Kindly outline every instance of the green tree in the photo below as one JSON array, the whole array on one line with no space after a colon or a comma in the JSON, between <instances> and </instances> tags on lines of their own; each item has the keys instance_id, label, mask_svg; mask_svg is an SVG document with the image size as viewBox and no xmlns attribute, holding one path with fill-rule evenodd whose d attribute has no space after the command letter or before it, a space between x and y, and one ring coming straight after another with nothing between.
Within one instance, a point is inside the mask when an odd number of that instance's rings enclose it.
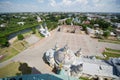
<instances>
[{"instance_id":1,"label":"green tree","mask_svg":"<svg viewBox=\"0 0 120 80\"><path fill-rule=\"evenodd\" d=\"M105 21L106 20L101 19L97 19L94 23L99 24L100 27L104 30L108 29L108 28L110 25L110 23Z\"/></svg>"},{"instance_id":2,"label":"green tree","mask_svg":"<svg viewBox=\"0 0 120 80\"><path fill-rule=\"evenodd\" d=\"M110 31L104 31L103 35L106 39L107 38L110 36Z\"/></svg>"},{"instance_id":3,"label":"green tree","mask_svg":"<svg viewBox=\"0 0 120 80\"><path fill-rule=\"evenodd\" d=\"M86 31L87 25L82 25L83 30Z\"/></svg>"},{"instance_id":4,"label":"green tree","mask_svg":"<svg viewBox=\"0 0 120 80\"><path fill-rule=\"evenodd\" d=\"M21 34L18 34L17 38L18 36L18 40L23 40L24 38L25 37Z\"/></svg>"},{"instance_id":5,"label":"green tree","mask_svg":"<svg viewBox=\"0 0 120 80\"><path fill-rule=\"evenodd\" d=\"M113 29L112 26L109 26L108 29L110 31L114 30Z\"/></svg>"},{"instance_id":6,"label":"green tree","mask_svg":"<svg viewBox=\"0 0 120 80\"><path fill-rule=\"evenodd\" d=\"M71 19L67 19L66 22L67 25L70 25L72 20Z\"/></svg>"},{"instance_id":7,"label":"green tree","mask_svg":"<svg viewBox=\"0 0 120 80\"><path fill-rule=\"evenodd\" d=\"M8 47L9 46L9 42L8 42L7 38L0 38L0 46L3 47Z\"/></svg>"},{"instance_id":8,"label":"green tree","mask_svg":"<svg viewBox=\"0 0 120 80\"><path fill-rule=\"evenodd\" d=\"M34 28L32 28L32 33L35 34L36 33L36 29Z\"/></svg>"}]
</instances>

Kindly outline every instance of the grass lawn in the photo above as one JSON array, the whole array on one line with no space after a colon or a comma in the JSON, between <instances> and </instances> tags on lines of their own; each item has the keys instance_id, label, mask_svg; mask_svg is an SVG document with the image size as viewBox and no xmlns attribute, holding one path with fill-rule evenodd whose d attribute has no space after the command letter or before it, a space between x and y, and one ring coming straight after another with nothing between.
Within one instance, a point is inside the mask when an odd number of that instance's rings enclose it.
<instances>
[{"instance_id":1,"label":"grass lawn","mask_svg":"<svg viewBox=\"0 0 120 80\"><path fill-rule=\"evenodd\" d=\"M20 72L18 69L20 65L18 62L15 62L11 63L6 66L2 68L0 68L0 78L14 76L16 76L17 73L21 73Z\"/></svg>"},{"instance_id":2,"label":"grass lawn","mask_svg":"<svg viewBox=\"0 0 120 80\"><path fill-rule=\"evenodd\" d=\"M2 62L11 58L19 53L18 51L11 47L7 48L6 47L5 53L0 54L3 55L5 56L0 60L0 62Z\"/></svg>"},{"instance_id":3,"label":"grass lawn","mask_svg":"<svg viewBox=\"0 0 120 80\"><path fill-rule=\"evenodd\" d=\"M42 36L39 31L36 29L36 31L35 35L40 38L43 38L43 34Z\"/></svg>"},{"instance_id":4,"label":"grass lawn","mask_svg":"<svg viewBox=\"0 0 120 80\"><path fill-rule=\"evenodd\" d=\"M120 50L110 49L111 48L106 48L107 51L116 52L120 53Z\"/></svg>"},{"instance_id":5,"label":"grass lawn","mask_svg":"<svg viewBox=\"0 0 120 80\"><path fill-rule=\"evenodd\" d=\"M31 74L32 68L30 67L25 63L15 62L13 62L11 63L6 66L2 68L0 68L0 78L9 77L21 75L27 74Z\"/></svg>"},{"instance_id":6,"label":"grass lawn","mask_svg":"<svg viewBox=\"0 0 120 80\"><path fill-rule=\"evenodd\" d=\"M102 42L106 42L111 43L120 44L120 40L114 40L104 39L100 39L97 41Z\"/></svg>"},{"instance_id":7,"label":"grass lawn","mask_svg":"<svg viewBox=\"0 0 120 80\"><path fill-rule=\"evenodd\" d=\"M42 38L42 36L40 34L38 29L35 29L36 33L35 34L37 37ZM32 31L22 34L25 36L23 37L30 36L32 34Z\"/></svg>"},{"instance_id":8,"label":"grass lawn","mask_svg":"<svg viewBox=\"0 0 120 80\"><path fill-rule=\"evenodd\" d=\"M78 79L83 80L91 80L93 79L89 79L86 77L81 77Z\"/></svg>"},{"instance_id":9,"label":"grass lawn","mask_svg":"<svg viewBox=\"0 0 120 80\"><path fill-rule=\"evenodd\" d=\"M102 59L107 60L111 57L115 58L119 58L120 56L120 50L110 49L111 48L106 48L105 52L101 53L104 55L106 55L106 57L104 58L102 58L98 56L95 57L98 59Z\"/></svg>"},{"instance_id":10,"label":"grass lawn","mask_svg":"<svg viewBox=\"0 0 120 80\"><path fill-rule=\"evenodd\" d=\"M20 52L26 49L27 46L28 48L28 43L24 41L18 41L14 43L9 47L4 48L0 48L0 55L4 55L4 56L1 60L0 58L0 62L6 61L7 60L18 54Z\"/></svg>"},{"instance_id":11,"label":"grass lawn","mask_svg":"<svg viewBox=\"0 0 120 80\"><path fill-rule=\"evenodd\" d=\"M19 41L17 42L12 44L12 48L13 47L19 51L21 51L25 50L27 43L28 42L23 41Z\"/></svg>"},{"instance_id":12,"label":"grass lawn","mask_svg":"<svg viewBox=\"0 0 120 80\"><path fill-rule=\"evenodd\" d=\"M116 54L115 52L103 52L104 56L105 54L106 56L105 60L107 60L111 57L115 58L119 58L120 56L120 54Z\"/></svg>"}]
</instances>

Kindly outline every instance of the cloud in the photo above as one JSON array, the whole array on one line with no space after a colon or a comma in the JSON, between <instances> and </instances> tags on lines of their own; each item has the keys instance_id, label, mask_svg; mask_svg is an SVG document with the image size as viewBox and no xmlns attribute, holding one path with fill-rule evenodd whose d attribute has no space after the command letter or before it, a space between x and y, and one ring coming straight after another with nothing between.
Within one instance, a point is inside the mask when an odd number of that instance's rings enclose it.
<instances>
[{"instance_id":1,"label":"cloud","mask_svg":"<svg viewBox=\"0 0 120 80\"><path fill-rule=\"evenodd\" d=\"M53 7L55 7L57 4L55 0L50 0L50 5Z\"/></svg>"},{"instance_id":2,"label":"cloud","mask_svg":"<svg viewBox=\"0 0 120 80\"><path fill-rule=\"evenodd\" d=\"M120 4L120 1L116 0L61 0L60 2L54 1L56 0L51 0L50 5L55 9L59 10L63 11L61 10L68 11L77 11L92 12L120 12L120 5L116 5L118 4L115 2L119 2Z\"/></svg>"},{"instance_id":3,"label":"cloud","mask_svg":"<svg viewBox=\"0 0 120 80\"><path fill-rule=\"evenodd\" d=\"M12 2L7 1L3 2L0 2L0 12L27 12L34 11L38 11L39 9L37 5L29 4L27 4L23 3L25 4L14 3Z\"/></svg>"},{"instance_id":4,"label":"cloud","mask_svg":"<svg viewBox=\"0 0 120 80\"><path fill-rule=\"evenodd\" d=\"M76 0L75 3L78 4L76 3L86 5L88 2L88 0Z\"/></svg>"},{"instance_id":5,"label":"cloud","mask_svg":"<svg viewBox=\"0 0 120 80\"><path fill-rule=\"evenodd\" d=\"M71 7L77 5L86 5L88 2L88 0L73 0L75 1L71 0L61 0L61 2L58 2L54 0L50 0L50 5L53 7Z\"/></svg>"},{"instance_id":6,"label":"cloud","mask_svg":"<svg viewBox=\"0 0 120 80\"><path fill-rule=\"evenodd\" d=\"M4 5L2 6L6 5L10 5L13 4L9 1L4 1L6 2L0 2L0 5Z\"/></svg>"},{"instance_id":7,"label":"cloud","mask_svg":"<svg viewBox=\"0 0 120 80\"><path fill-rule=\"evenodd\" d=\"M120 4L119 6L120 1L118 0L34 0L36 1L32 0L29 0L29 2L25 2L24 0L21 0L21 3L17 2L17 0L16 1L12 0L14 1L10 0L9 1L7 0L3 1L0 1L0 12L5 11L30 11L28 12L33 11L70 11L75 12L73 11L78 12L120 12ZM41 3L43 4L38 4Z\"/></svg>"},{"instance_id":8,"label":"cloud","mask_svg":"<svg viewBox=\"0 0 120 80\"><path fill-rule=\"evenodd\" d=\"M43 3L45 1L43 0L36 0L40 3Z\"/></svg>"},{"instance_id":9,"label":"cloud","mask_svg":"<svg viewBox=\"0 0 120 80\"><path fill-rule=\"evenodd\" d=\"M65 5L70 6L73 2L70 0L63 0L61 6L62 4Z\"/></svg>"}]
</instances>

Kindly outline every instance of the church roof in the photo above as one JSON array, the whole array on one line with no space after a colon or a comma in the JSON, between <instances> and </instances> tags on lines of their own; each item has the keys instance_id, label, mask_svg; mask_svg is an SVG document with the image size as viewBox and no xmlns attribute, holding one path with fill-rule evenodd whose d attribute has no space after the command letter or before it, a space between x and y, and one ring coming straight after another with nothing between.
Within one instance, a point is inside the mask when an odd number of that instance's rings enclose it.
<instances>
[{"instance_id":1,"label":"church roof","mask_svg":"<svg viewBox=\"0 0 120 80\"><path fill-rule=\"evenodd\" d=\"M64 75L50 74L30 74L32 75L27 75L17 76L13 77L5 78L0 79L1 80L79 80L79 79L69 76Z\"/></svg>"},{"instance_id":2,"label":"church roof","mask_svg":"<svg viewBox=\"0 0 120 80\"><path fill-rule=\"evenodd\" d=\"M73 52L69 49L68 50L65 46L64 48L62 48L55 52L57 53L54 54L54 58L57 64L71 65L74 61L75 60L75 56Z\"/></svg>"}]
</instances>

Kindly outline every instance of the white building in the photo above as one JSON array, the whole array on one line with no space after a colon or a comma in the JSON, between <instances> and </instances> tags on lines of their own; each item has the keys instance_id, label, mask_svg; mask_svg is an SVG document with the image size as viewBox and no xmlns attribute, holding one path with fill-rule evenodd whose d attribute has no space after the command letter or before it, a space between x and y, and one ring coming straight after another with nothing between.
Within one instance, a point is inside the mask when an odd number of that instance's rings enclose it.
<instances>
[{"instance_id":1,"label":"white building","mask_svg":"<svg viewBox=\"0 0 120 80\"><path fill-rule=\"evenodd\" d=\"M40 22L42 21L40 17L38 15L37 17L37 21Z\"/></svg>"},{"instance_id":2,"label":"white building","mask_svg":"<svg viewBox=\"0 0 120 80\"><path fill-rule=\"evenodd\" d=\"M120 23L115 23L115 26L118 28L120 28Z\"/></svg>"},{"instance_id":3,"label":"white building","mask_svg":"<svg viewBox=\"0 0 120 80\"><path fill-rule=\"evenodd\" d=\"M0 24L0 27L6 27L6 24L4 23L2 24Z\"/></svg>"},{"instance_id":4,"label":"white building","mask_svg":"<svg viewBox=\"0 0 120 80\"><path fill-rule=\"evenodd\" d=\"M95 30L88 27L85 29L87 29L87 33L90 34L95 34Z\"/></svg>"},{"instance_id":5,"label":"white building","mask_svg":"<svg viewBox=\"0 0 120 80\"><path fill-rule=\"evenodd\" d=\"M41 24L39 31L44 37L47 37L51 35L49 31L48 30L47 25L44 29L42 25Z\"/></svg>"},{"instance_id":6,"label":"white building","mask_svg":"<svg viewBox=\"0 0 120 80\"><path fill-rule=\"evenodd\" d=\"M97 78L95 77L102 79L106 78L113 79L113 78L118 79L119 77L114 74L113 70L113 66L112 66L104 61L105 60L99 60L94 57L84 56L82 54L81 49L80 49L75 53L71 50L69 48L66 44L63 48L58 48L56 45L54 49L48 49L50 50L46 51L45 56L46 61L49 63L52 68L56 68L60 69L59 68L63 69L67 72L69 76L73 76L79 78L81 76L88 76L92 78Z\"/></svg>"},{"instance_id":7,"label":"white building","mask_svg":"<svg viewBox=\"0 0 120 80\"><path fill-rule=\"evenodd\" d=\"M26 23L24 22L17 22L18 25L24 25Z\"/></svg>"}]
</instances>

